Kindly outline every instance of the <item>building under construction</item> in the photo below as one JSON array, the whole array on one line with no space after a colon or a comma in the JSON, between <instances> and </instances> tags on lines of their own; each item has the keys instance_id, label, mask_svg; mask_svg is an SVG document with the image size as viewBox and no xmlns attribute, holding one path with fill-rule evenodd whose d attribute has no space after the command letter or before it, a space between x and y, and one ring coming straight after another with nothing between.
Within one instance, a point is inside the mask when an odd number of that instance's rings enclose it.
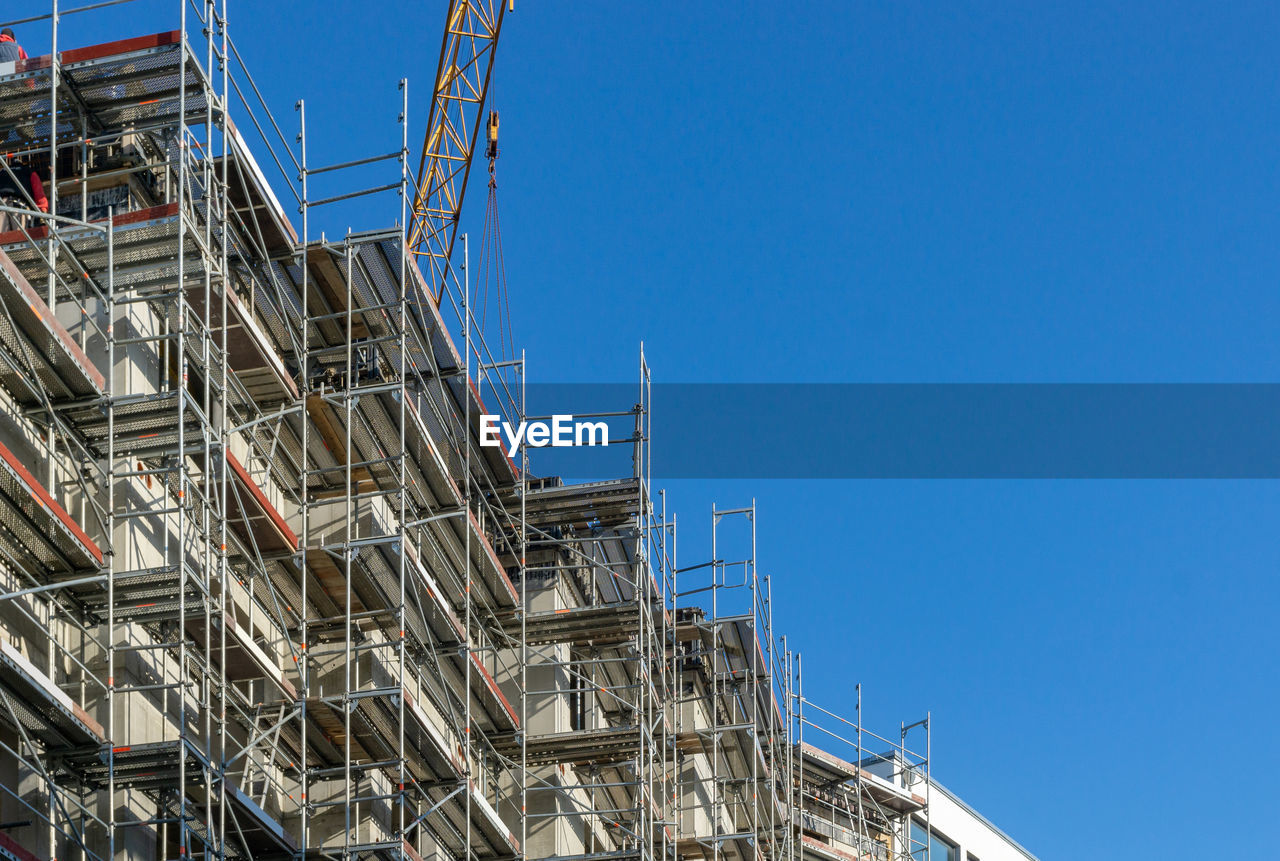
<instances>
[{"instance_id":1,"label":"building under construction","mask_svg":"<svg viewBox=\"0 0 1280 861\"><path fill-rule=\"evenodd\" d=\"M713 512L716 528L737 520L744 547L713 546L707 564L678 567L675 523L649 481L648 367L639 366L630 474L584 485L531 475L527 457L478 444L481 414L524 418L523 365L486 341L459 258L458 220L505 8L454 0L449 6L424 149L410 148L406 84L398 151L320 167L307 162L305 110L272 114L228 31L220 2L177 0L169 30L105 44L60 47L55 13L51 54L0 65L0 166L21 194L6 203L0 258L0 858L17 859L623 859L643 861L851 861L923 858L928 847L912 835L928 823L928 721L876 736L804 695L799 660L772 625L769 579L756 573L753 507ZM385 220L331 240L313 232L316 208L363 195L385 201ZM384 182L317 198L316 180L382 171ZM50 212L36 211L22 175L41 175Z\"/></svg>"}]
</instances>

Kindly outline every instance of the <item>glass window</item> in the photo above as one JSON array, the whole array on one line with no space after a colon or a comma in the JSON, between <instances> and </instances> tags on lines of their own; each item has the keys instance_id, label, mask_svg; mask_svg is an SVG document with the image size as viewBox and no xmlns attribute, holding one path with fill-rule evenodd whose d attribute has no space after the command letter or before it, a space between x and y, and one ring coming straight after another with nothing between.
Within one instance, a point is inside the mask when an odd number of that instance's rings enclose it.
<instances>
[{"instance_id":1,"label":"glass window","mask_svg":"<svg viewBox=\"0 0 1280 861\"><path fill-rule=\"evenodd\" d=\"M919 822L913 819L911 823L910 836L910 853L913 861L926 861L927 857L927 838L924 826Z\"/></svg>"},{"instance_id":2,"label":"glass window","mask_svg":"<svg viewBox=\"0 0 1280 861\"><path fill-rule=\"evenodd\" d=\"M935 830L931 834L927 832L923 823L913 820L911 827L911 855L914 861L959 861L958 847L946 839ZM978 860L970 855L970 861Z\"/></svg>"}]
</instances>

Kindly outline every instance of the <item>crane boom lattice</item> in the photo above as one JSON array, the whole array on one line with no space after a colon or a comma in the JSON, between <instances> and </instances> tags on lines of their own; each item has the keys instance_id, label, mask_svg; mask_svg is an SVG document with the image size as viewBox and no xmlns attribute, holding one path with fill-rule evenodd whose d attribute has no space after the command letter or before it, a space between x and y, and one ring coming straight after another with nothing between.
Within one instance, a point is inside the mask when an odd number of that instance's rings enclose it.
<instances>
[{"instance_id":1,"label":"crane boom lattice","mask_svg":"<svg viewBox=\"0 0 1280 861\"><path fill-rule=\"evenodd\" d=\"M437 304L443 299L459 218L486 103L496 49L507 5L501 0L450 0L426 132L418 170L408 243L429 285L434 289Z\"/></svg>"}]
</instances>

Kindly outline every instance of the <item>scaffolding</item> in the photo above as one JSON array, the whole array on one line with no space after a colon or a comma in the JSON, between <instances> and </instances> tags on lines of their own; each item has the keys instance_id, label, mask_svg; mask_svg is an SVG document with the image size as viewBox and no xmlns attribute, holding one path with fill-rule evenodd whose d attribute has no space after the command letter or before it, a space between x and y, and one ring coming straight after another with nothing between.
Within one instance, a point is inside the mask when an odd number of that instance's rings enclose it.
<instances>
[{"instance_id":1,"label":"scaffolding","mask_svg":"<svg viewBox=\"0 0 1280 861\"><path fill-rule=\"evenodd\" d=\"M930 718L900 726L896 740L877 734L863 727L862 685L856 685L855 717L851 720L808 700L803 693L800 654L783 649L784 697L792 742L788 752L793 777L788 805L791 815L789 857L815 861L928 861L928 840L920 841L917 834L930 831L929 804L931 737Z\"/></svg>"},{"instance_id":2,"label":"scaffolding","mask_svg":"<svg viewBox=\"0 0 1280 861\"><path fill-rule=\"evenodd\" d=\"M799 659L773 631L771 580L756 571L755 507L713 510L711 562L678 568L676 521L651 476L651 370L641 347L634 405L603 415L632 422L630 475L584 484L533 476L527 448L515 456L481 443L482 415L524 422L526 365L489 341L474 301L467 237L442 222L438 253L415 253L411 201L421 199L409 146L410 85L400 80L394 143L385 154L317 166L309 159L306 103L296 103L296 134L269 107L230 34L222 0L182 0L173 31L60 51L54 6L51 54L0 67L0 168L28 167L48 178L50 213L33 212L29 198L0 205L13 228L0 237L0 858L433 859L501 861L529 858L744 861L914 857L911 822L927 815L927 800L912 793L929 762L905 744L883 745L854 721L855 755L846 760L804 741L829 716L799 693ZM385 204L392 227L326 236L328 206L364 198ZM720 537L730 524L747 525L746 539Z\"/></svg>"}]
</instances>

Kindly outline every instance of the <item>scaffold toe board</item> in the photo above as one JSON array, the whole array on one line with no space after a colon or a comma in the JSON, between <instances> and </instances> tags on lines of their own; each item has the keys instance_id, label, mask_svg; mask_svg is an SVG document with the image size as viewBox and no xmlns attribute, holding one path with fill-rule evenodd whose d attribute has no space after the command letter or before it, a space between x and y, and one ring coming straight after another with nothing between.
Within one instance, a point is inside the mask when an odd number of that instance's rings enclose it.
<instances>
[{"instance_id":1,"label":"scaffold toe board","mask_svg":"<svg viewBox=\"0 0 1280 861\"><path fill-rule=\"evenodd\" d=\"M406 275L405 355L401 357L399 334L387 309L400 303L402 240L400 233L377 232L350 236L342 243L313 243L306 250L310 279L307 302L314 316L312 343L320 347L319 364L340 365L345 359L344 346L349 340L377 343L388 373L398 374L401 367L427 380L426 390L416 393L416 397L437 400L443 391L447 403L437 404L449 424L459 426L464 416L469 417L469 440L477 454L474 470L487 473L501 487L511 486L517 479L517 468L501 447L479 446L481 416L489 412L473 382L463 378L465 365L414 262L410 260ZM458 436L457 427L442 428L433 410L421 403L418 408L434 438L444 440ZM457 445L444 452L452 474L460 475L462 462Z\"/></svg>"},{"instance_id":2,"label":"scaffold toe board","mask_svg":"<svg viewBox=\"0 0 1280 861\"><path fill-rule=\"evenodd\" d=\"M17 726L38 739L49 748L65 748L100 745L106 740L103 728L7 640L0 639L0 721L14 726L16 716Z\"/></svg>"},{"instance_id":3,"label":"scaffold toe board","mask_svg":"<svg viewBox=\"0 0 1280 861\"><path fill-rule=\"evenodd\" d=\"M228 804L238 837L242 838L251 859L294 858L298 850L297 843L281 824L258 804L255 800L232 781L226 782Z\"/></svg>"},{"instance_id":4,"label":"scaffold toe board","mask_svg":"<svg viewBox=\"0 0 1280 861\"><path fill-rule=\"evenodd\" d=\"M519 606L519 596L486 534L474 514L468 511L466 525L462 523L461 518L448 518L455 532L457 541L461 544L465 537L463 533L464 529L471 529L470 543L471 561L477 582L484 587L484 599L498 610L510 610Z\"/></svg>"},{"instance_id":5,"label":"scaffold toe board","mask_svg":"<svg viewBox=\"0 0 1280 861\"><path fill-rule=\"evenodd\" d=\"M395 497L402 489L407 492L411 510L427 516L444 508L461 507L462 494L449 474L444 460L412 400L404 404L403 418L398 390L379 387L366 393L359 390L310 394L306 400L306 408L325 447L339 467L346 467L348 442L351 450L351 481L356 482L370 480ZM402 485L395 455L401 448L402 430L406 475ZM345 472L339 468L333 474L345 481ZM350 411L345 407L348 399L352 402Z\"/></svg>"},{"instance_id":6,"label":"scaffold toe board","mask_svg":"<svg viewBox=\"0 0 1280 861\"><path fill-rule=\"evenodd\" d=\"M188 794L181 800L194 828L204 821L206 809L220 802L207 798L209 788L203 776L211 771L211 760L190 737L182 739L121 746L76 756L73 761L86 781L95 785L103 785L112 771L118 788L140 791L163 800L162 809L174 799L170 791L178 782L180 766L187 776ZM232 780L226 779L221 784L225 789L229 817L234 817L236 836L241 839L247 852L234 851L232 857L252 859L293 856L298 846L279 823Z\"/></svg>"},{"instance_id":7,"label":"scaffold toe board","mask_svg":"<svg viewBox=\"0 0 1280 861\"><path fill-rule=\"evenodd\" d=\"M455 790L439 785L427 791L426 795L444 814L444 819L452 826L448 830L437 827L437 837L453 858L471 856L488 859L514 859L519 857L520 844L518 839L503 821L474 781L468 780L469 805L456 796L447 799ZM470 831L472 839L469 854L462 838L468 832L466 810L470 806Z\"/></svg>"},{"instance_id":8,"label":"scaffold toe board","mask_svg":"<svg viewBox=\"0 0 1280 861\"><path fill-rule=\"evenodd\" d=\"M511 705L501 691L498 685L474 651L468 650L471 666L471 690L478 698L493 727L499 731L518 729L520 725L519 719Z\"/></svg>"},{"instance_id":9,"label":"scaffold toe board","mask_svg":"<svg viewBox=\"0 0 1280 861\"><path fill-rule=\"evenodd\" d=\"M331 554L319 548L308 552L308 566L320 591L312 590L309 599L318 605L320 596L326 598L327 617L334 619L332 634L319 622L312 625L313 639L325 639L341 634L341 622L336 609L346 601L346 588L350 582L353 613L374 613L371 621L394 633L399 596L400 541L384 541L374 545L362 547L351 555L350 578ZM411 546L405 562L407 576L405 586L407 632L418 646L425 648L456 645L464 641L463 625L432 576Z\"/></svg>"},{"instance_id":10,"label":"scaffold toe board","mask_svg":"<svg viewBox=\"0 0 1280 861\"><path fill-rule=\"evenodd\" d=\"M144 623L175 616L183 597L180 591L184 592L187 606L198 607L198 591L191 576L180 578L175 567L158 567L136 571L118 572L114 575L114 618L117 623ZM104 584L76 587L70 591L80 599L84 610L97 620L106 620L108 616L107 592Z\"/></svg>"},{"instance_id":11,"label":"scaffold toe board","mask_svg":"<svg viewBox=\"0 0 1280 861\"><path fill-rule=\"evenodd\" d=\"M39 857L24 848L15 840L7 834L0 832L0 861L40 861Z\"/></svg>"},{"instance_id":12,"label":"scaffold toe board","mask_svg":"<svg viewBox=\"0 0 1280 861\"><path fill-rule=\"evenodd\" d=\"M105 389L104 378L7 255L0 251L0 302L4 306L0 316L0 345L6 361L0 363L0 382L21 406L33 406L42 403L45 395L54 404L71 399L100 397Z\"/></svg>"},{"instance_id":13,"label":"scaffold toe board","mask_svg":"<svg viewBox=\"0 0 1280 861\"><path fill-rule=\"evenodd\" d=\"M906 789L879 776L809 744L803 743L796 745L796 753L802 769L801 773L806 781L826 787L840 786L854 792L860 791L881 806L902 814L924 809L925 800Z\"/></svg>"},{"instance_id":14,"label":"scaffold toe board","mask_svg":"<svg viewBox=\"0 0 1280 861\"><path fill-rule=\"evenodd\" d=\"M0 443L0 547L9 559L20 561L28 573L44 580L58 574L99 569L103 563L103 553L75 520L59 505L7 447Z\"/></svg>"},{"instance_id":15,"label":"scaffold toe board","mask_svg":"<svg viewBox=\"0 0 1280 861\"><path fill-rule=\"evenodd\" d=\"M435 366L446 381L454 403L455 415L470 415L469 441L490 474L500 487L509 487L517 482L520 473L515 464L501 446L480 446L481 417L492 412L487 409L479 391L471 379L461 372L466 366L455 345L433 298L428 298L411 305L423 329L427 333L433 348ZM431 296L432 292L426 284L415 260L410 256L407 274L411 296ZM382 248L397 277L399 273L398 258L389 253L396 243L388 243Z\"/></svg>"},{"instance_id":16,"label":"scaffold toe board","mask_svg":"<svg viewBox=\"0 0 1280 861\"><path fill-rule=\"evenodd\" d=\"M275 553L296 551L299 545L297 536L290 528L284 518L233 453L228 451L226 455L226 462L234 479L234 490L228 493L227 506L228 510L227 521L234 527L241 538L260 552Z\"/></svg>"}]
</instances>

